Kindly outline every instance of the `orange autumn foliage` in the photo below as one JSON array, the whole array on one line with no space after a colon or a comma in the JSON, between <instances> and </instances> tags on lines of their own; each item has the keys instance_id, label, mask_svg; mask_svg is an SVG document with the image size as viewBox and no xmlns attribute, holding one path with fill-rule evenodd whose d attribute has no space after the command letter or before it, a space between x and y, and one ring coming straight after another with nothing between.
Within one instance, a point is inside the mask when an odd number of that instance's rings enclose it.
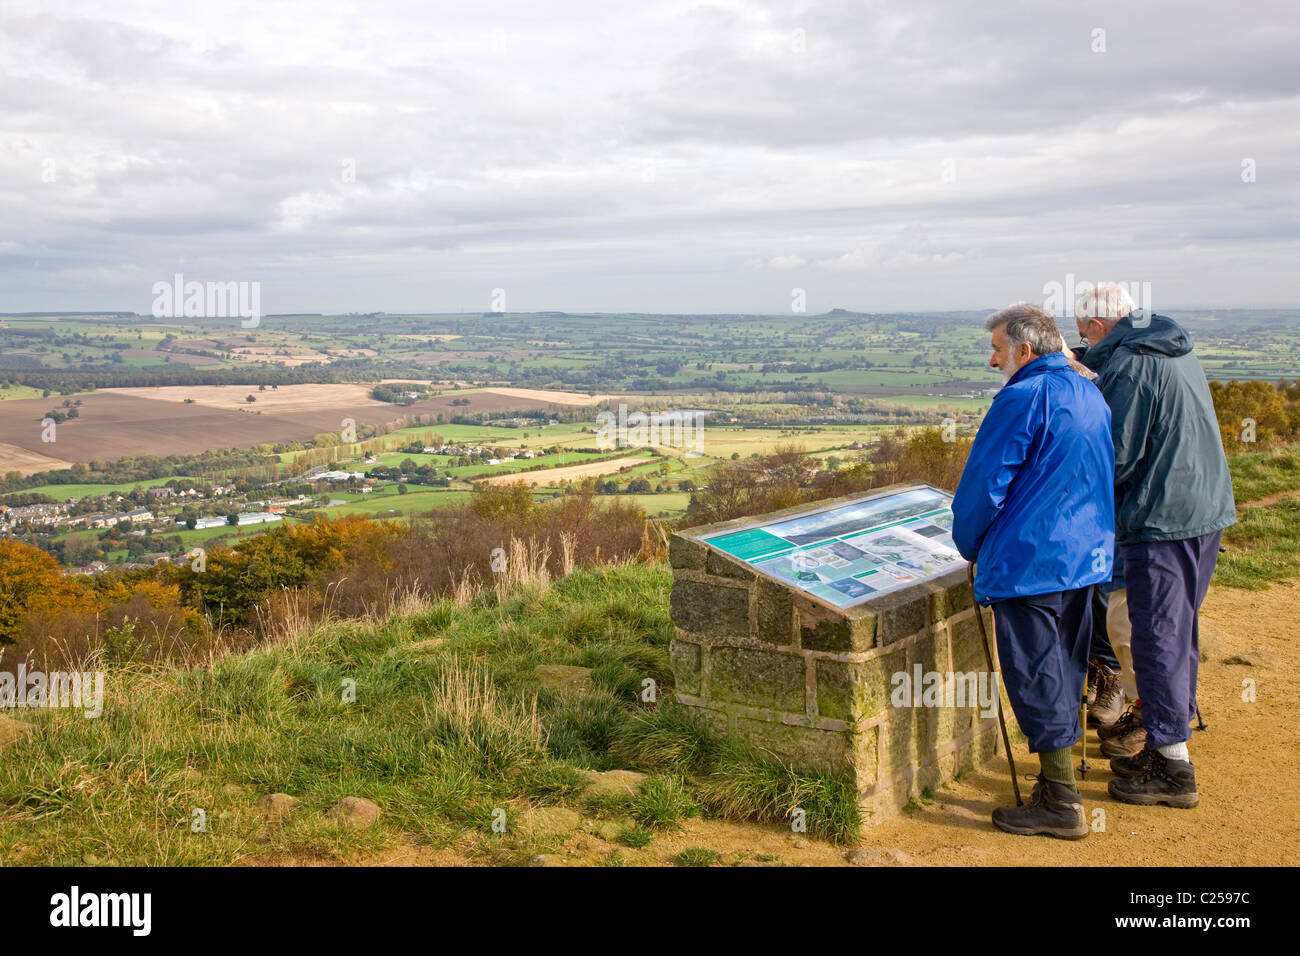
<instances>
[{"instance_id":1,"label":"orange autumn foliage","mask_svg":"<svg viewBox=\"0 0 1300 956\"><path fill-rule=\"evenodd\" d=\"M2 539L0 543L0 643L12 643L18 639L25 620L34 615L56 615L68 612L92 609L96 603L81 579L62 575L55 559L40 549L17 541Z\"/></svg>"}]
</instances>

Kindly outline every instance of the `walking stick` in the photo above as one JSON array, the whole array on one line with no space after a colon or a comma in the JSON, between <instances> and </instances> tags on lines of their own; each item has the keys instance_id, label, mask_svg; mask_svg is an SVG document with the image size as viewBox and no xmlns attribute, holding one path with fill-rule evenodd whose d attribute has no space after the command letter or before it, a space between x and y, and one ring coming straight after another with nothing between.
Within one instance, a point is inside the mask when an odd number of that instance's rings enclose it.
<instances>
[{"instance_id":1,"label":"walking stick","mask_svg":"<svg viewBox=\"0 0 1300 956\"><path fill-rule=\"evenodd\" d=\"M1086 695L1081 703L1080 724L1082 731L1082 746L1083 748L1081 760L1078 770L1082 779L1086 779L1086 774L1090 768L1087 762L1087 703Z\"/></svg>"},{"instance_id":2,"label":"walking stick","mask_svg":"<svg viewBox=\"0 0 1300 956\"><path fill-rule=\"evenodd\" d=\"M1017 806L1023 806L1022 799L1004 715L1001 706L1000 691L997 696L997 714L1008 762L1012 784ZM993 662L989 641L980 606L974 590L974 562L969 562L967 569L968 581L970 585L974 604L975 616L982 639L990 674L996 673Z\"/></svg>"}]
</instances>

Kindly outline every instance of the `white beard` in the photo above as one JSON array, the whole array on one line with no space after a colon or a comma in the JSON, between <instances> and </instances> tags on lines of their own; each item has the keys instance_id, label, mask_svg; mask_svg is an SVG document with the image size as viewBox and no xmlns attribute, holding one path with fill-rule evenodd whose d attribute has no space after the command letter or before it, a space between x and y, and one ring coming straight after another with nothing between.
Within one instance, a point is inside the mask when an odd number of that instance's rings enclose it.
<instances>
[{"instance_id":1,"label":"white beard","mask_svg":"<svg viewBox=\"0 0 1300 956\"><path fill-rule=\"evenodd\" d=\"M1000 368L1004 381L1004 386L1008 383L1010 378L1019 370L1020 366L1018 365L1012 365L1009 369L1005 366ZM1014 359L1009 359L1009 361L1014 362Z\"/></svg>"}]
</instances>

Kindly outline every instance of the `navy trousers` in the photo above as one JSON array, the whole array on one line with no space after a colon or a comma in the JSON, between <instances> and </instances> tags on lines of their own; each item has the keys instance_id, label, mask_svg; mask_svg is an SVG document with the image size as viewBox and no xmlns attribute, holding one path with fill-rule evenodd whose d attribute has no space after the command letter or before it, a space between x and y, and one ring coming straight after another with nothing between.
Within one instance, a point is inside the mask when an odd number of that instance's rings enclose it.
<instances>
[{"instance_id":1,"label":"navy trousers","mask_svg":"<svg viewBox=\"0 0 1300 956\"><path fill-rule=\"evenodd\" d=\"M1101 586L1096 586L1093 591L1091 636L1089 657L1101 664L1109 675L1118 675L1122 669L1109 639L1107 627L1107 617L1109 598L1109 592L1103 591Z\"/></svg>"},{"instance_id":2,"label":"navy trousers","mask_svg":"<svg viewBox=\"0 0 1300 956\"><path fill-rule=\"evenodd\" d=\"M995 628L1001 673L1015 717L1028 740L1030 752L1052 751L1073 746L1083 733L1078 721L1091 641L1093 585L1083 588L994 602Z\"/></svg>"},{"instance_id":3,"label":"navy trousers","mask_svg":"<svg viewBox=\"0 0 1300 956\"><path fill-rule=\"evenodd\" d=\"M1149 750L1190 739L1189 723L1195 714L1199 650L1198 610L1205 597L1217 560L1222 530L1198 537L1123 545L1130 622L1132 626L1133 665L1142 707L1142 721Z\"/></svg>"}]
</instances>

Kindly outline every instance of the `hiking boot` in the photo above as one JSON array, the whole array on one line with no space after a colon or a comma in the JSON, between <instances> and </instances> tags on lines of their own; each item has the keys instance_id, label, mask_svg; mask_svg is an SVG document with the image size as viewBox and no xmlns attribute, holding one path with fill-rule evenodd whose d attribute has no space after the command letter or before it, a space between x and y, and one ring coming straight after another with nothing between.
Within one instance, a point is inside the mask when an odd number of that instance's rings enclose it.
<instances>
[{"instance_id":1,"label":"hiking boot","mask_svg":"<svg viewBox=\"0 0 1300 956\"><path fill-rule=\"evenodd\" d=\"M1028 803L1023 806L999 807L993 811L992 822L1001 831L1020 835L1046 835L1070 840L1085 838L1089 831L1080 794L1065 784L1047 780L1040 773Z\"/></svg>"},{"instance_id":2,"label":"hiking boot","mask_svg":"<svg viewBox=\"0 0 1300 956\"><path fill-rule=\"evenodd\" d=\"M1148 750L1145 769L1140 776L1115 779L1108 784L1108 791L1113 798L1124 803L1143 805L1165 805L1178 808L1191 808L1197 805L1199 798L1196 788L1193 765L1188 761L1168 759L1155 750Z\"/></svg>"},{"instance_id":3,"label":"hiking boot","mask_svg":"<svg viewBox=\"0 0 1300 956\"><path fill-rule=\"evenodd\" d=\"M1129 757L1134 756L1145 747L1147 736L1145 729L1140 726L1135 726L1129 733L1101 740L1099 749L1102 755L1109 758Z\"/></svg>"},{"instance_id":4,"label":"hiking boot","mask_svg":"<svg viewBox=\"0 0 1300 956\"><path fill-rule=\"evenodd\" d=\"M1098 738L1103 741L1117 737L1122 737L1131 733L1134 729L1142 726L1141 707L1131 704L1128 709L1113 723L1099 728L1097 732Z\"/></svg>"},{"instance_id":5,"label":"hiking boot","mask_svg":"<svg viewBox=\"0 0 1300 956\"><path fill-rule=\"evenodd\" d=\"M1100 664L1094 659L1089 661L1085 686L1085 701L1090 708L1093 704L1097 695L1097 678L1100 672Z\"/></svg>"},{"instance_id":6,"label":"hiking boot","mask_svg":"<svg viewBox=\"0 0 1300 956\"><path fill-rule=\"evenodd\" d=\"M1140 777L1145 773L1149 763L1149 750L1144 748L1135 755L1118 757L1110 761L1110 768L1113 774L1120 777L1131 778Z\"/></svg>"},{"instance_id":7,"label":"hiking boot","mask_svg":"<svg viewBox=\"0 0 1300 956\"><path fill-rule=\"evenodd\" d=\"M1105 727L1116 723L1124 712L1126 700L1119 675L1112 675L1099 670L1097 679L1095 700L1089 704L1087 718L1089 725Z\"/></svg>"}]
</instances>

